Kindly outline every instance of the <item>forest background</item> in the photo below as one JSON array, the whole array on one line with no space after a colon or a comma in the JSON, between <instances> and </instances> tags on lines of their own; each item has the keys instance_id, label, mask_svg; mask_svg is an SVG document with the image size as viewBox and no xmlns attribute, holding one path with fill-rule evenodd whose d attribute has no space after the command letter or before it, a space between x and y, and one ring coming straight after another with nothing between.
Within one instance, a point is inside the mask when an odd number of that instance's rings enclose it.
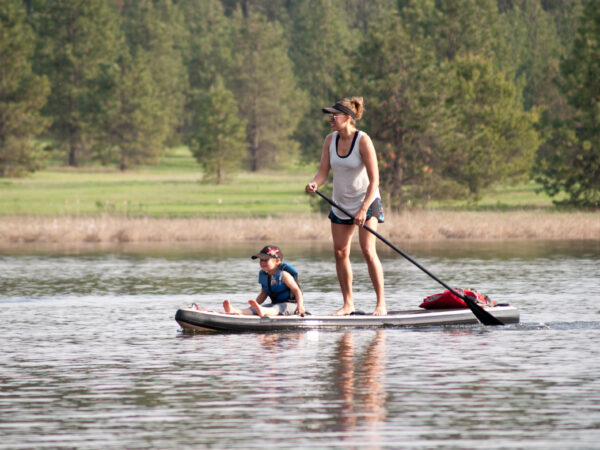
<instances>
[{"instance_id":1,"label":"forest background","mask_svg":"<svg viewBox=\"0 0 600 450\"><path fill-rule=\"evenodd\" d=\"M328 126L319 109L347 96L358 95L365 97L367 111L358 126L371 136L377 148L385 205L394 211L451 199L469 199L476 203L491 186L508 186L532 180L557 202L587 209L600 206L600 0L591 0L117 0L0 0L0 177L15 179L57 164L77 168L108 166L124 172L163 161L177 148L185 144L202 168L204 183L225 184L241 169L250 173L283 170L317 162Z\"/></svg>"}]
</instances>

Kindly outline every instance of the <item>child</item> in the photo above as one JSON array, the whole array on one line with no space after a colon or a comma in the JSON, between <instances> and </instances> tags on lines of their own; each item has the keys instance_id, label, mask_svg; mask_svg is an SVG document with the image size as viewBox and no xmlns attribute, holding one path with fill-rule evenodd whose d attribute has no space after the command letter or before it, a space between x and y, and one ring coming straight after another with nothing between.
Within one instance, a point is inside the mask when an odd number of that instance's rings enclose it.
<instances>
[{"instance_id":1,"label":"child","mask_svg":"<svg viewBox=\"0 0 600 450\"><path fill-rule=\"evenodd\" d=\"M240 309L232 307L229 300L223 301L223 306L226 313L240 315L257 315L261 317L281 315L305 314L302 292L297 281L298 272L289 264L282 262L283 258L281 251L278 247L269 245L265 247L258 253L250 258L260 260L259 282L261 286L261 291L256 298L248 301L250 308ZM272 300L270 304L261 306L268 296Z\"/></svg>"}]
</instances>

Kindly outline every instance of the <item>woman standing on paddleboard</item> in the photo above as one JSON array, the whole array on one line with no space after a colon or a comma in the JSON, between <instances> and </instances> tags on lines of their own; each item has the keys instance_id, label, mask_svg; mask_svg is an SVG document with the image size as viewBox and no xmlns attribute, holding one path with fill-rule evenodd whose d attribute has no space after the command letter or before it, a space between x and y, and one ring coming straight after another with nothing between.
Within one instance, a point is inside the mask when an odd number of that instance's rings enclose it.
<instances>
[{"instance_id":1,"label":"woman standing on paddleboard","mask_svg":"<svg viewBox=\"0 0 600 450\"><path fill-rule=\"evenodd\" d=\"M387 315L384 293L384 280L382 267L376 251L376 237L362 227L366 224L375 231L378 223L383 223L384 215L379 190L379 176L376 153L369 135L356 129L356 121L362 117L365 102L361 96L339 101L332 106L321 109L328 115L332 131L325 139L319 169L312 181L306 185L306 192L313 193L327 181L330 170L333 174L333 201L343 209L354 215L354 220L332 205L330 217L337 273L343 297L344 305L334 314L339 315L350 314L355 311L352 290L352 270L350 262L350 248L355 225L359 226L359 242L377 298L377 303L373 315Z\"/></svg>"}]
</instances>

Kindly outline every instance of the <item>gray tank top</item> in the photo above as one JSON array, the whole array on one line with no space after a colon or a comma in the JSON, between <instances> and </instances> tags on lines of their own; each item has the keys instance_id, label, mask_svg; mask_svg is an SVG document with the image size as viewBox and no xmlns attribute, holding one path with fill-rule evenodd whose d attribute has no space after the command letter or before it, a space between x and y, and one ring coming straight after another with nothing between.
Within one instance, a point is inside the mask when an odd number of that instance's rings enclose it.
<instances>
[{"instance_id":1,"label":"gray tank top","mask_svg":"<svg viewBox=\"0 0 600 450\"><path fill-rule=\"evenodd\" d=\"M357 131L354 137L350 152L344 157L339 156L337 152L338 133L336 130L332 135L329 151L330 157L330 164L333 175L333 200L339 205L353 215L357 213L363 203L369 183L368 175L359 150L359 146L360 140L365 133L361 131ZM337 208L332 207L333 213L338 217L342 219L351 219ZM377 189L375 198L380 198L380 194L379 189Z\"/></svg>"}]
</instances>

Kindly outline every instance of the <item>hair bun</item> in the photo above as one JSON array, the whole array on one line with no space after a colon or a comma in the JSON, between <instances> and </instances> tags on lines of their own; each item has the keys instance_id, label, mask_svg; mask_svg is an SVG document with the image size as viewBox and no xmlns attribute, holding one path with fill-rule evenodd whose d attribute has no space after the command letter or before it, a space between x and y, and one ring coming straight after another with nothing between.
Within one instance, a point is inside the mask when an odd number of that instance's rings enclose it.
<instances>
[{"instance_id":1,"label":"hair bun","mask_svg":"<svg viewBox=\"0 0 600 450\"><path fill-rule=\"evenodd\" d=\"M354 112L356 121L362 117L364 109L364 101L363 97L353 97L351 98L345 98L335 103L340 104L348 108ZM324 109L323 112L329 112Z\"/></svg>"}]
</instances>

